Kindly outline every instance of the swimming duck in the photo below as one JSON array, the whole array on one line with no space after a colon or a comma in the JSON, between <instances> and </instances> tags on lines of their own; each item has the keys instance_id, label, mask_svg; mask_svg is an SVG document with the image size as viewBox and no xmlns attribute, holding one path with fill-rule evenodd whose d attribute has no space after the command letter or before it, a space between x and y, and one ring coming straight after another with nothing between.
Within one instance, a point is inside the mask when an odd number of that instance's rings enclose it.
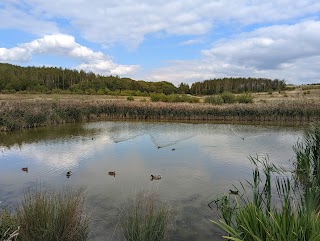
<instances>
[{"instance_id":1,"label":"swimming duck","mask_svg":"<svg viewBox=\"0 0 320 241\"><path fill-rule=\"evenodd\" d=\"M230 194L237 195L239 194L239 191L238 190L234 191L230 189Z\"/></svg>"},{"instance_id":2,"label":"swimming duck","mask_svg":"<svg viewBox=\"0 0 320 241\"><path fill-rule=\"evenodd\" d=\"M116 174L115 171L110 171L109 174L110 176L114 176L114 178Z\"/></svg>"},{"instance_id":3,"label":"swimming duck","mask_svg":"<svg viewBox=\"0 0 320 241\"><path fill-rule=\"evenodd\" d=\"M66 174L66 175L68 178L72 175L72 171L68 171Z\"/></svg>"},{"instance_id":4,"label":"swimming duck","mask_svg":"<svg viewBox=\"0 0 320 241\"><path fill-rule=\"evenodd\" d=\"M177 149L173 148L172 147L172 151L175 151Z\"/></svg>"},{"instance_id":5,"label":"swimming duck","mask_svg":"<svg viewBox=\"0 0 320 241\"><path fill-rule=\"evenodd\" d=\"M160 175L158 175L154 176L156 175L151 175L150 179L152 180L150 181L155 180L159 180L163 177Z\"/></svg>"},{"instance_id":6,"label":"swimming duck","mask_svg":"<svg viewBox=\"0 0 320 241\"><path fill-rule=\"evenodd\" d=\"M28 173L28 167L23 167L25 168L21 168L21 170Z\"/></svg>"}]
</instances>

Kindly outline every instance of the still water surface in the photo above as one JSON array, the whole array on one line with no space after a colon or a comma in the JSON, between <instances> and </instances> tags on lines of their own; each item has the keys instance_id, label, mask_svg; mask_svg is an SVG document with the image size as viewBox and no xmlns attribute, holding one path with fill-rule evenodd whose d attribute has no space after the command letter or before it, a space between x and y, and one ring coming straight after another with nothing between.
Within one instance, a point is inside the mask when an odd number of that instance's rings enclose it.
<instances>
[{"instance_id":1,"label":"still water surface","mask_svg":"<svg viewBox=\"0 0 320 241\"><path fill-rule=\"evenodd\" d=\"M92 240L121 240L120 228L118 224L122 208L127 199L144 190L158 191L160 199L171 204L175 211L175 221L169 235L169 240L219 240L219 230L210 223L209 219L216 219L216 214L206 205L220 194L226 193L241 181L251 178L251 166L247 156L269 156L270 161L288 168L292 165L294 154L292 147L302 135L302 129L298 128L240 125L207 124L159 123L114 122L98 122L94 123L67 125L8 133L0 133L0 207L7 206L15 207L27 188L39 186L55 190L64 186L83 187L87 189L87 197L88 209L93 220L92 229ZM162 180L150 181L150 174L162 175ZM116 177L107 175L109 171L116 171ZM74 173L67 179L66 174L70 170ZM28 173L21 171L22 167L28 167Z\"/></svg>"}]
</instances>

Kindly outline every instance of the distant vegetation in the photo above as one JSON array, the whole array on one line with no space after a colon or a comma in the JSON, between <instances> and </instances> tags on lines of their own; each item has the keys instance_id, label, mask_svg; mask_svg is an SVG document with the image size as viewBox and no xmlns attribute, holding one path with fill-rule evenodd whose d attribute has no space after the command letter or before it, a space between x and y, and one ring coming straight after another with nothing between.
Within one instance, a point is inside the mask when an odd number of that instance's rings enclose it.
<instances>
[{"instance_id":1,"label":"distant vegetation","mask_svg":"<svg viewBox=\"0 0 320 241\"><path fill-rule=\"evenodd\" d=\"M237 96L236 95L229 92L224 92L224 93L207 97L204 100L204 102L218 105L221 104L243 103L253 103L253 97L251 94L247 93L242 94Z\"/></svg>"},{"instance_id":2,"label":"distant vegetation","mask_svg":"<svg viewBox=\"0 0 320 241\"><path fill-rule=\"evenodd\" d=\"M120 100L100 99L96 100L92 98L87 99L42 99L21 99L0 101L0 130L13 130L65 123L70 123L101 120L149 120L184 121L196 121L245 122L274 122L290 124L300 124L320 120L320 113L319 102L313 102L301 100L286 102L249 103L244 105L239 103L220 105L215 105L203 103L174 103ZM229 97L224 99L229 101Z\"/></svg>"},{"instance_id":3,"label":"distant vegetation","mask_svg":"<svg viewBox=\"0 0 320 241\"><path fill-rule=\"evenodd\" d=\"M282 80L274 80L263 78L230 78L212 79L194 83L190 87L187 83L182 83L177 87L167 81L155 82L148 82L141 80L137 81L129 78L121 78L117 76L103 76L89 72L53 67L24 67L8 64L0 63L0 93L7 93L23 92L28 93L70 93L94 95L92 94L103 95L144 96L149 96L156 93L168 95L173 94L211 95L226 92L238 93L251 92L258 92L278 90L283 90L287 84Z\"/></svg>"}]
</instances>

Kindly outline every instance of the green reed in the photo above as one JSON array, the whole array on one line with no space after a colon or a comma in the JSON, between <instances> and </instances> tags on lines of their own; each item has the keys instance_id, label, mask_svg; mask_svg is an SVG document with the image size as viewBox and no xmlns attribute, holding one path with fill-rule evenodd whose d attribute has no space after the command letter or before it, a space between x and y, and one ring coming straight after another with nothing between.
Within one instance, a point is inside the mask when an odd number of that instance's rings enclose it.
<instances>
[{"instance_id":1,"label":"green reed","mask_svg":"<svg viewBox=\"0 0 320 241\"><path fill-rule=\"evenodd\" d=\"M129 202L125 209L124 215L122 219L122 227L125 239L128 241L161 241L166 239L171 213L170 207L167 205L159 202L157 193L141 193L134 199Z\"/></svg>"},{"instance_id":2,"label":"green reed","mask_svg":"<svg viewBox=\"0 0 320 241\"><path fill-rule=\"evenodd\" d=\"M312 125L306 132L302 141L298 141L294 148L297 159L295 163L294 178L283 169L276 166L268 161L268 158L261 159L257 158L250 158L253 165L252 182L247 181L249 188L241 183L243 194L238 197L225 196L226 201L217 206L222 219L219 221L211 221L221 228L229 235L222 236L227 240L264 241L275 240L280 241L291 240L295 241L304 240L320 240L319 188L318 175L319 154L320 126ZM225 212L225 210L232 210L232 212Z\"/></svg>"}]
</instances>

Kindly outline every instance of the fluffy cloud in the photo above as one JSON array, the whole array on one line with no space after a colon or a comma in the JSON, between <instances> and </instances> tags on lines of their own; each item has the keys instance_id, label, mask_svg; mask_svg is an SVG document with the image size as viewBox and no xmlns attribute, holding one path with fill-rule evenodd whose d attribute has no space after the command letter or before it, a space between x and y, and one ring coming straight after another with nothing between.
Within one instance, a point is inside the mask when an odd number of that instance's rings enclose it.
<instances>
[{"instance_id":1,"label":"fluffy cloud","mask_svg":"<svg viewBox=\"0 0 320 241\"><path fill-rule=\"evenodd\" d=\"M6 10L2 13L10 16L0 14L1 26L16 26L22 28L32 28L34 33L37 28L39 32L50 31L56 33L57 19L61 19L77 29L87 40L107 45L120 43L133 48L142 42L146 35L161 32L176 35L201 35L207 33L217 24L221 22L229 24L236 23L241 26L259 23L272 23L304 17L320 12L320 2L313 0L262 0L258 1L238 0L223 1L185 0L156 1L142 0L138 2L134 0L118 1L112 0L108 1L94 0L89 1L65 0L46 1L40 0L31 0L27 1L17 0L13 1L3 0ZM65 31L60 25L60 31Z\"/></svg>"},{"instance_id":2,"label":"fluffy cloud","mask_svg":"<svg viewBox=\"0 0 320 241\"><path fill-rule=\"evenodd\" d=\"M277 25L258 29L254 31L236 36L232 39L215 43L213 48L202 51L202 58L197 60L189 61L180 61L170 62L169 66L153 71L147 78L154 80L169 80L177 84L182 81L187 82L192 82L198 80L217 77L234 76L279 78L291 83L302 83L319 82L320 48L319 49L320 35L320 21L306 21L301 23L293 25Z\"/></svg>"},{"instance_id":3,"label":"fluffy cloud","mask_svg":"<svg viewBox=\"0 0 320 241\"><path fill-rule=\"evenodd\" d=\"M120 65L115 63L106 55L101 52L95 52L92 50L75 42L74 36L59 34L55 35L47 35L42 38L37 39L31 42L21 44L17 47L9 49L4 48L0 48L0 62L9 62L13 61L18 62L29 62L34 54L53 55L57 55L66 56L77 60L82 63L76 68L107 75L111 74L116 75L126 75L137 71L139 66L135 65Z\"/></svg>"}]
</instances>

